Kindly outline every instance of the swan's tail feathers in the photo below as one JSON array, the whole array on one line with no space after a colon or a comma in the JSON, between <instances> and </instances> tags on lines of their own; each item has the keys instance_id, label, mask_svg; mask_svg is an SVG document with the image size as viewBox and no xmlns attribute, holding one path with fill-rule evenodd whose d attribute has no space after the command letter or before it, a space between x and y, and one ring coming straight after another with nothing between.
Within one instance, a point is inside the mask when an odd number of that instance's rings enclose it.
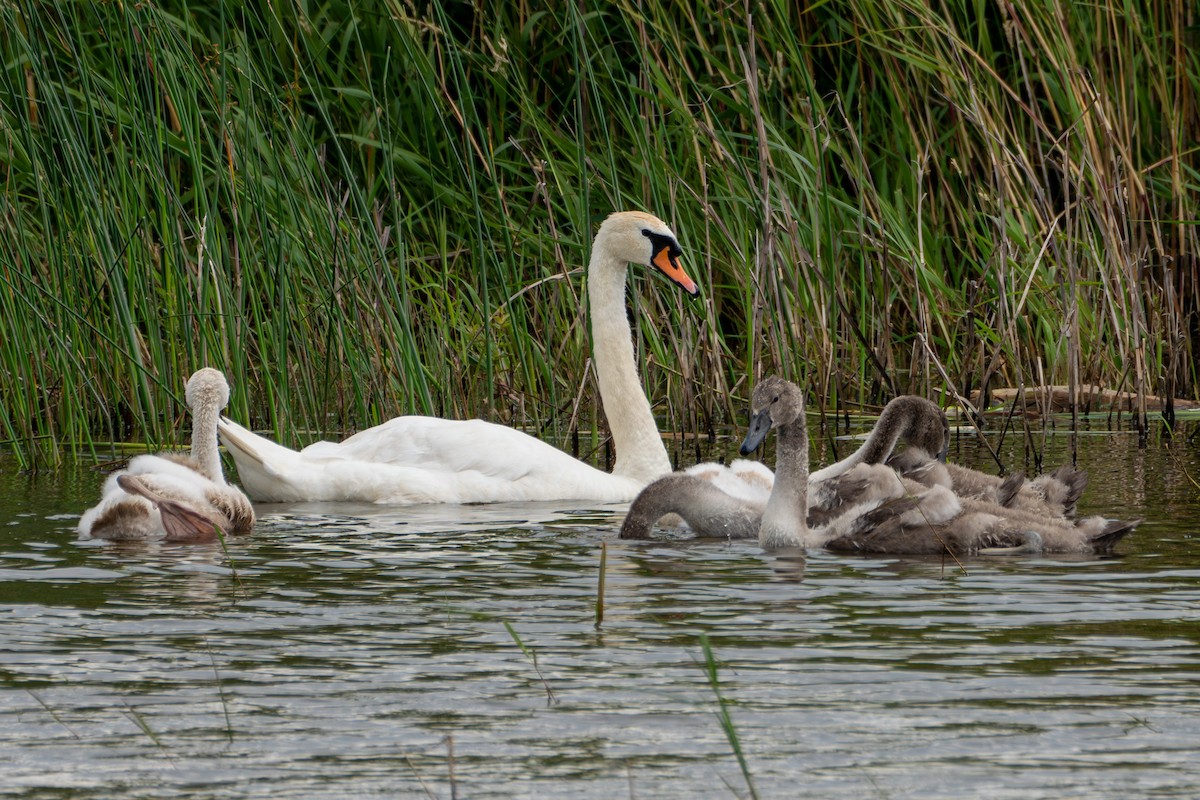
<instances>
[{"instance_id":1,"label":"swan's tail feathers","mask_svg":"<svg viewBox=\"0 0 1200 800\"><path fill-rule=\"evenodd\" d=\"M1025 482L1025 475L1023 471L1014 471L1003 480L997 490L997 504L1003 507L1011 507Z\"/></svg>"},{"instance_id":2,"label":"swan's tail feathers","mask_svg":"<svg viewBox=\"0 0 1200 800\"><path fill-rule=\"evenodd\" d=\"M236 463L239 483L249 498L261 502L291 502L307 500L328 499L320 494L322 467L309 464L301 453L282 446L252 432L226 418L222 418L218 424L220 439Z\"/></svg>"},{"instance_id":3,"label":"swan's tail feathers","mask_svg":"<svg viewBox=\"0 0 1200 800\"><path fill-rule=\"evenodd\" d=\"M226 417L221 417L218 423L218 431L221 442L239 464L244 460L253 461L261 463L262 459L257 453L250 440L249 431Z\"/></svg>"},{"instance_id":4,"label":"swan's tail feathers","mask_svg":"<svg viewBox=\"0 0 1200 800\"><path fill-rule=\"evenodd\" d=\"M1144 519L1139 519L1130 521L1114 520L1107 523L1101 532L1091 537L1089 541L1096 553L1111 553L1115 545L1139 526Z\"/></svg>"}]
</instances>

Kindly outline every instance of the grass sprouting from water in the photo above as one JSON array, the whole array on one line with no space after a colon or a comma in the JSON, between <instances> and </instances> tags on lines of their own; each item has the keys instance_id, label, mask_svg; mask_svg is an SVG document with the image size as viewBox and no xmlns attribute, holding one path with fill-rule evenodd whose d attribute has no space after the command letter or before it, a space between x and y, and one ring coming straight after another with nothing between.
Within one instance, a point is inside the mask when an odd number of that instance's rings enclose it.
<instances>
[{"instance_id":1,"label":"grass sprouting from water","mask_svg":"<svg viewBox=\"0 0 1200 800\"><path fill-rule=\"evenodd\" d=\"M26 689L27 693L60 725L77 740L81 738L77 732L39 695L30 689Z\"/></svg>"},{"instance_id":2,"label":"grass sprouting from water","mask_svg":"<svg viewBox=\"0 0 1200 800\"><path fill-rule=\"evenodd\" d=\"M547 697L547 705L552 706L558 702L557 698L549 684L543 675L538 664L536 653L526 645L511 624L507 621L503 621L504 626L509 635L532 665L539 679L543 684Z\"/></svg>"},{"instance_id":3,"label":"grass sprouting from water","mask_svg":"<svg viewBox=\"0 0 1200 800\"><path fill-rule=\"evenodd\" d=\"M234 583L238 590L245 591L245 587L242 581L234 560L228 549L227 539L224 530L219 526L214 526L219 544L222 552L229 567Z\"/></svg>"},{"instance_id":4,"label":"grass sprouting from water","mask_svg":"<svg viewBox=\"0 0 1200 800\"><path fill-rule=\"evenodd\" d=\"M607 542L601 542L597 584L597 591L595 617L594 627L598 629L602 626L604 614L607 556Z\"/></svg>"},{"instance_id":5,"label":"grass sprouting from water","mask_svg":"<svg viewBox=\"0 0 1200 800\"><path fill-rule=\"evenodd\" d=\"M170 754L161 738L150 726L143 715L135 708L126 701L123 701L126 715L138 728L146 737L150 739L163 755L170 758Z\"/></svg>"},{"instance_id":6,"label":"grass sprouting from water","mask_svg":"<svg viewBox=\"0 0 1200 800\"><path fill-rule=\"evenodd\" d=\"M444 740L447 751L447 773L450 786L450 792L451 800L458 800L459 796L456 774L456 761L453 735L447 734Z\"/></svg>"},{"instance_id":7,"label":"grass sprouting from water","mask_svg":"<svg viewBox=\"0 0 1200 800\"><path fill-rule=\"evenodd\" d=\"M205 642L205 647L209 655L213 670L214 678L221 704L224 717L227 740L232 743L234 739L234 734L228 700L226 696L217 665L215 656L206 637Z\"/></svg>"},{"instance_id":8,"label":"grass sprouting from water","mask_svg":"<svg viewBox=\"0 0 1200 800\"><path fill-rule=\"evenodd\" d=\"M706 634L700 634L700 644L705 659L701 665L717 703L717 718L723 732L732 749L741 770L751 797L756 799L758 796L748 762L730 712L728 702L721 692L718 665Z\"/></svg>"},{"instance_id":9,"label":"grass sprouting from water","mask_svg":"<svg viewBox=\"0 0 1200 800\"><path fill-rule=\"evenodd\" d=\"M1148 0L1059 5L884 2L695 4L500 5L484 13L472 5L372 0L269 7L262 15L239 3L60 4L14 0L0 13L0 341L0 444L31 467L110 440L169 441L182 414L181 382L203 364L225 369L235 387L230 415L294 443L355 430L403 412L482 417L530 428L557 444L605 439L592 381L581 271L597 221L615 208L646 208L672 222L705 295L696 305L638 277L632 290L644 384L667 429L701 434L735 419L749 385L766 372L806 380L820 408L885 401L899 391L933 396L952 383L962 393L1043 382L1131 389L1143 428L1151 394L1196 398L1200 392L1200 45L1194 5Z\"/></svg>"}]
</instances>

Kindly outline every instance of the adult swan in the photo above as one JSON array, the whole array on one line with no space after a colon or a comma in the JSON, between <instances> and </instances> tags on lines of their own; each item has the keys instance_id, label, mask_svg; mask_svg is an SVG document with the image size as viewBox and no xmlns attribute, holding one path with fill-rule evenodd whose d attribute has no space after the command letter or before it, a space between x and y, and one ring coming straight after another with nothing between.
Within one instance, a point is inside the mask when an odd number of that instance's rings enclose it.
<instances>
[{"instance_id":1,"label":"adult swan","mask_svg":"<svg viewBox=\"0 0 1200 800\"><path fill-rule=\"evenodd\" d=\"M647 483L671 471L671 464L638 375L624 297L628 264L634 263L658 269L694 297L699 288L678 263L682 251L673 232L663 221L647 213L629 211L611 214L601 225L595 237L587 276L595 364L601 398L614 441L616 463L612 474L603 472L521 431L480 420L456 421L420 416L402 416L357 434L340 443L319 442L297 452L259 436L227 419L221 419L220 438L235 460L242 485L255 501L362 501L392 504L573 500L628 503Z\"/></svg>"}]
</instances>

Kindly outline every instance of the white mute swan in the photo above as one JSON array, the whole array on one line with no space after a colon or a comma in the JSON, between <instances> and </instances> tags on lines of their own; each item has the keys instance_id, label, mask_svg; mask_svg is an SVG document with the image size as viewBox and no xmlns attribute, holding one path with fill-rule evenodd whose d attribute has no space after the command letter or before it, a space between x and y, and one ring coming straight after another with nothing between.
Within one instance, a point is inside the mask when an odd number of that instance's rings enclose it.
<instances>
[{"instance_id":1,"label":"white mute swan","mask_svg":"<svg viewBox=\"0 0 1200 800\"><path fill-rule=\"evenodd\" d=\"M639 379L624 298L629 263L656 268L694 297L699 289L679 264L680 246L670 228L657 217L636 211L610 214L596 233L587 275L595 365L601 399L614 442L616 461L612 474L597 469L521 431L480 420L456 421L420 416L401 416L337 443L318 442L298 452L285 448L225 418L220 421L220 437L236 462L242 484L257 501L360 501L395 504L573 500L628 502L651 480L672 470L669 458Z\"/></svg>"},{"instance_id":2,"label":"white mute swan","mask_svg":"<svg viewBox=\"0 0 1200 800\"><path fill-rule=\"evenodd\" d=\"M191 456L168 453L136 456L126 469L109 477L104 486L100 503L83 513L78 528L81 538L99 538L115 540L165 539L169 541L209 541L216 538L218 527L223 534L240 534L250 532L256 517L249 501L238 488L227 483L222 473L217 438L218 413L228 402L229 388L224 375L215 369L204 368L191 375L184 394L193 417Z\"/></svg>"}]
</instances>

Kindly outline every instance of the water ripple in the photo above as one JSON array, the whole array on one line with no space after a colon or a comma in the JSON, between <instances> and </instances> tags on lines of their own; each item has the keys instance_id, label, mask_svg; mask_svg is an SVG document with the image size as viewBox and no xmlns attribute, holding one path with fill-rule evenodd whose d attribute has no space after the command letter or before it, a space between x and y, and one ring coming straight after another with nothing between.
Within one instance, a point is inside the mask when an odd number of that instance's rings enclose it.
<instances>
[{"instance_id":1,"label":"water ripple","mask_svg":"<svg viewBox=\"0 0 1200 800\"><path fill-rule=\"evenodd\" d=\"M614 538L620 508L562 505L389 508L348 504L264 506L259 531L221 546L79 544L62 506L86 506L96 482L46 497L43 510L22 509L0 550L0 607L5 635L0 696L0 795L33 798L249 797L450 796L451 773L462 797L725 797L744 782L716 714L718 700L703 668L702 633L717 659L719 684L761 796L810 798L1058 798L1195 797L1200 784L1200 554L1194 549L1200 498L1120 474L1110 448L1136 445L1090 437L1080 453L1105 463L1088 492L1151 517L1117 558L979 557L959 565L936 558L772 556L751 544L673 539L635 544ZM594 626L601 543L608 554L603 626ZM1126 455L1142 471L1171 470L1170 457L1143 451Z\"/></svg>"}]
</instances>

